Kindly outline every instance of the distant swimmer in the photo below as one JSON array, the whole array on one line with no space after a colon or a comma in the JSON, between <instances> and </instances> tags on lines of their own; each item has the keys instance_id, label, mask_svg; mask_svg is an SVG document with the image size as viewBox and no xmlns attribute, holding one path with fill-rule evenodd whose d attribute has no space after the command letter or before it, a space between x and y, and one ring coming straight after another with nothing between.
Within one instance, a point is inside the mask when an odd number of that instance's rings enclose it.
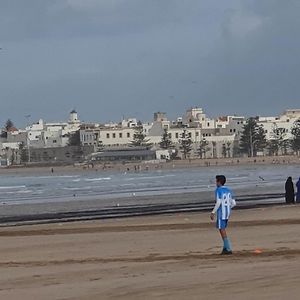
<instances>
[{"instance_id":1,"label":"distant swimmer","mask_svg":"<svg viewBox=\"0 0 300 300\"><path fill-rule=\"evenodd\" d=\"M214 208L210 215L211 220L214 221L216 216L216 227L219 231L223 241L223 249L221 254L224 255L232 254L232 251L229 239L228 239L226 231L227 226L231 213L231 209L236 205L236 201L233 199L233 195L231 190L225 185L226 181L226 177L223 175L216 175L216 185L217 187L215 193L215 197L216 203Z\"/></svg>"},{"instance_id":2,"label":"distant swimmer","mask_svg":"<svg viewBox=\"0 0 300 300\"><path fill-rule=\"evenodd\" d=\"M259 176L259 180L260 178L263 182L264 181L266 180L261 176Z\"/></svg>"}]
</instances>

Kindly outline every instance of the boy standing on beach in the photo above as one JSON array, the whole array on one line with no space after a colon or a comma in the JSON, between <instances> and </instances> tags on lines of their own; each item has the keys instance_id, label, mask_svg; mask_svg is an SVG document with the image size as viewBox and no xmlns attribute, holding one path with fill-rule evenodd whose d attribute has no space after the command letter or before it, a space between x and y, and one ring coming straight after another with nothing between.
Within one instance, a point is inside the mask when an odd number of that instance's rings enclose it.
<instances>
[{"instance_id":1,"label":"boy standing on beach","mask_svg":"<svg viewBox=\"0 0 300 300\"><path fill-rule=\"evenodd\" d=\"M223 175L216 175L216 185L217 187L215 193L216 205L211 213L210 217L212 221L216 218L216 226L219 231L221 236L223 240L223 250L221 254L225 255L228 254L232 254L232 252L229 239L228 239L226 231L227 224L231 213L231 210L236 204L235 200L233 199L231 190L225 186L226 181L226 177Z\"/></svg>"}]
</instances>

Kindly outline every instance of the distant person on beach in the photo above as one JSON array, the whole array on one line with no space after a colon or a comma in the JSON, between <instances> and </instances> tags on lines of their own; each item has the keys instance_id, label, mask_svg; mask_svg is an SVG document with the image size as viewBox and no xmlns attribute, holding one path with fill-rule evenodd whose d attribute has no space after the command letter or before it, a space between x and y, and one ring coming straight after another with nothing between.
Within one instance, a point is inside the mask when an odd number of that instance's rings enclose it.
<instances>
[{"instance_id":1,"label":"distant person on beach","mask_svg":"<svg viewBox=\"0 0 300 300\"><path fill-rule=\"evenodd\" d=\"M293 204L295 201L295 194L294 185L292 179L292 177L288 177L288 178L285 184L285 199L287 204Z\"/></svg>"},{"instance_id":2,"label":"distant person on beach","mask_svg":"<svg viewBox=\"0 0 300 300\"><path fill-rule=\"evenodd\" d=\"M296 203L300 203L300 176L299 179L296 184L297 190L296 199Z\"/></svg>"},{"instance_id":3,"label":"distant person on beach","mask_svg":"<svg viewBox=\"0 0 300 300\"><path fill-rule=\"evenodd\" d=\"M215 220L216 215L216 227L219 231L223 241L223 250L221 254L224 255L228 254L232 254L232 250L231 247L230 242L227 236L226 230L228 222L231 212L231 210L236 204L231 191L227 186L225 186L226 181L226 177L223 175L216 175L216 185L217 187L215 193L215 197L216 203L214 208L210 215L211 221Z\"/></svg>"}]
</instances>

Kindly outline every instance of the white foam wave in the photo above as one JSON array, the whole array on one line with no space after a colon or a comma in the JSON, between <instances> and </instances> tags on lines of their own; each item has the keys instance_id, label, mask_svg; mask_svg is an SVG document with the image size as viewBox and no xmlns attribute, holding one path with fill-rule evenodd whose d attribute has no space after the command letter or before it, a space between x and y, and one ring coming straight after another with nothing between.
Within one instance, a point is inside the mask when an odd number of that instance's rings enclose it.
<instances>
[{"instance_id":1,"label":"white foam wave","mask_svg":"<svg viewBox=\"0 0 300 300\"><path fill-rule=\"evenodd\" d=\"M165 175L151 176L135 177L131 177L124 179L129 181L132 180L140 180L155 179L159 179L164 178L177 176L175 175L169 174L171 175Z\"/></svg>"},{"instance_id":2,"label":"white foam wave","mask_svg":"<svg viewBox=\"0 0 300 300\"><path fill-rule=\"evenodd\" d=\"M0 186L1 191L2 190L11 189L23 189L27 187L24 185L20 185L18 186Z\"/></svg>"},{"instance_id":3,"label":"white foam wave","mask_svg":"<svg viewBox=\"0 0 300 300\"><path fill-rule=\"evenodd\" d=\"M85 181L90 182L96 181L111 180L111 177L101 177L99 178L86 178Z\"/></svg>"}]
</instances>

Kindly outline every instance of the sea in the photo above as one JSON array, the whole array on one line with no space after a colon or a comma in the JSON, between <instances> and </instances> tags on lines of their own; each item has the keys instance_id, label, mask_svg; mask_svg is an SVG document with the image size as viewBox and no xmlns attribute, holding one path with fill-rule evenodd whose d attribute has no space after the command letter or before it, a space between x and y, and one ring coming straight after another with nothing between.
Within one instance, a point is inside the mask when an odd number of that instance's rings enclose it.
<instances>
[{"instance_id":1,"label":"sea","mask_svg":"<svg viewBox=\"0 0 300 300\"><path fill-rule=\"evenodd\" d=\"M215 175L220 174L226 175L228 185L234 190L245 188L249 189L259 187L266 187L269 192L282 190L284 193L284 184L288 176L292 176L296 181L300 176L300 170L299 166L284 165L269 165L271 166L260 165L252 166L216 167L159 170L138 172L102 171L84 171L73 174L69 172L56 174L56 172L42 175L27 175L23 172L17 175L7 174L4 173L0 174L0 203L5 204L43 203L47 202L54 203L59 202L84 200L119 199L133 197L163 195L209 191L213 191L215 187Z\"/></svg>"}]
</instances>

